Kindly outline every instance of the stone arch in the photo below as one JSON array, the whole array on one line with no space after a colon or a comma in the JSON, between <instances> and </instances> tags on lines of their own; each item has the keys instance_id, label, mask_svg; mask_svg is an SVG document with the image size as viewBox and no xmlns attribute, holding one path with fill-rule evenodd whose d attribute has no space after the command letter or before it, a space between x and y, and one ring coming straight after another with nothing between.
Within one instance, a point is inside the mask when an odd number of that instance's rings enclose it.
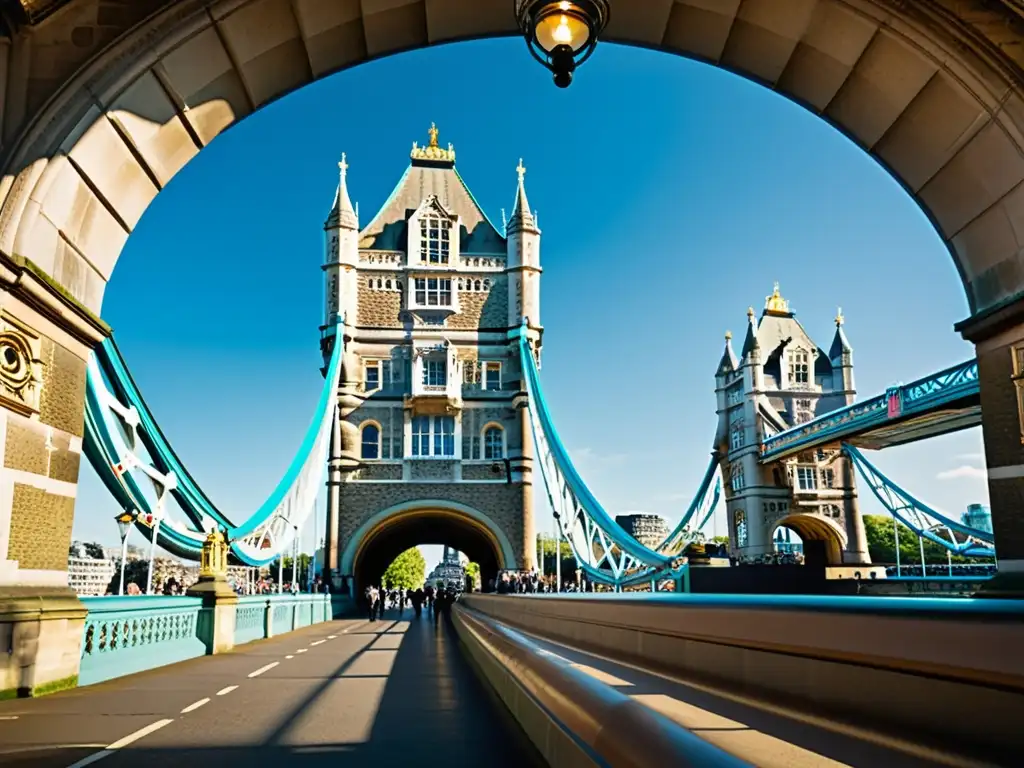
<instances>
[{"instance_id":1,"label":"stone arch","mask_svg":"<svg viewBox=\"0 0 1024 768\"><path fill-rule=\"evenodd\" d=\"M101 25L99 0L66 0L67 8L13 39L6 91L3 178L0 182L0 250L52 278L72 297L96 314L120 251L147 206L176 172L222 131L272 100L325 76L368 60L419 47L465 39L518 34L509 0L366 0L360 3L325 3L318 0L154 0L126 20L123 30ZM960 3L875 0L731 0L711 8L698 0L632 0L616 4L603 40L656 49L704 61L772 88L838 128L888 169L927 212L955 260L972 313L991 308L1024 290L1024 229L1015 224L1024 218L1024 78L1019 61L1024 22L1010 7L969 0ZM41 54L19 56L31 37ZM95 35L71 35L69 27L94 27ZM77 49L68 40L96 40ZM54 79L52 71L74 73Z\"/></svg>"},{"instance_id":2,"label":"stone arch","mask_svg":"<svg viewBox=\"0 0 1024 768\"><path fill-rule=\"evenodd\" d=\"M843 563L843 553L847 545L847 537L846 532L830 519L823 516L803 513L797 513L778 519L771 527L768 538L769 542L773 541L776 530L781 527L786 527L796 532L804 543L815 541L824 542L826 561L828 565L839 565Z\"/></svg>"},{"instance_id":3,"label":"stone arch","mask_svg":"<svg viewBox=\"0 0 1024 768\"><path fill-rule=\"evenodd\" d=\"M340 559L340 573L353 576L356 589L361 589L367 579L375 580L392 559L407 548L421 544L446 544L462 551L480 564L483 583L496 576L499 570L518 568L515 553L508 536L486 515L473 507L446 500L427 499L402 503L380 511L370 517L349 537Z\"/></svg>"}]
</instances>

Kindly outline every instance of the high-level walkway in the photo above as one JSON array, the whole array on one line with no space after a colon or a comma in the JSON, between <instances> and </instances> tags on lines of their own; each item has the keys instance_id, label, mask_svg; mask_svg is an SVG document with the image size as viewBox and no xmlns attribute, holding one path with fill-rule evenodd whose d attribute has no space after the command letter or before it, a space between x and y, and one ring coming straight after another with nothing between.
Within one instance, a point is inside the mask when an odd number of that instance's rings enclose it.
<instances>
[{"instance_id":1,"label":"high-level walkway","mask_svg":"<svg viewBox=\"0 0 1024 768\"><path fill-rule=\"evenodd\" d=\"M394 610L380 621L350 620L328 622L241 647L223 656L205 657L39 699L0 702L0 763L6 767L77 768L98 763L101 768L179 766L194 768L242 763L248 766L451 766L526 767L540 764L539 757L509 713L471 669L451 627L437 626L427 614L417 621L408 608L399 616ZM556 655L602 683L615 688L744 761L765 768L914 768L939 765L980 765L972 761L931 759L924 750L915 757L855 734L839 732L718 695L693 684L534 638L542 653Z\"/></svg>"},{"instance_id":2,"label":"high-level walkway","mask_svg":"<svg viewBox=\"0 0 1024 768\"><path fill-rule=\"evenodd\" d=\"M329 622L242 647L227 655L201 658L100 684L37 699L0 702L0 763L7 768L64 768L94 764L103 768L175 766L290 766L429 766L515 768L536 765L529 742L469 666L453 634L426 618L409 622L414 613L407 608L403 620Z\"/></svg>"}]
</instances>

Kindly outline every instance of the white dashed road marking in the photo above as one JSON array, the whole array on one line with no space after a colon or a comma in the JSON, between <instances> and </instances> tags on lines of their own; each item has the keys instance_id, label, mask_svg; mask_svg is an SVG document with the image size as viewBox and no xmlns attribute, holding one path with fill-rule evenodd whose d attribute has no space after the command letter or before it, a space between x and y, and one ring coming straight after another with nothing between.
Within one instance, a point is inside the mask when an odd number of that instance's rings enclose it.
<instances>
[{"instance_id":1,"label":"white dashed road marking","mask_svg":"<svg viewBox=\"0 0 1024 768\"><path fill-rule=\"evenodd\" d=\"M83 768L107 757L113 754L119 749L132 743L156 731L174 721L171 719L163 719L149 725L121 739L110 744L103 750L80 760L68 768Z\"/></svg>"},{"instance_id":2,"label":"white dashed road marking","mask_svg":"<svg viewBox=\"0 0 1024 768\"><path fill-rule=\"evenodd\" d=\"M231 685L233 686L228 686L224 688L217 692L216 696L222 696L227 694L237 689L239 687L236 685Z\"/></svg>"},{"instance_id":3,"label":"white dashed road marking","mask_svg":"<svg viewBox=\"0 0 1024 768\"><path fill-rule=\"evenodd\" d=\"M204 698L197 701L192 704L181 710L181 714L186 714L195 710L201 707L211 700L208 698Z\"/></svg>"},{"instance_id":4,"label":"white dashed road marking","mask_svg":"<svg viewBox=\"0 0 1024 768\"><path fill-rule=\"evenodd\" d=\"M254 678L275 667L278 666L279 662L272 662L262 667L251 673L249 673L248 678Z\"/></svg>"},{"instance_id":5,"label":"white dashed road marking","mask_svg":"<svg viewBox=\"0 0 1024 768\"><path fill-rule=\"evenodd\" d=\"M311 647L313 646L317 646L326 642L326 640L321 640L310 643Z\"/></svg>"},{"instance_id":6,"label":"white dashed road marking","mask_svg":"<svg viewBox=\"0 0 1024 768\"><path fill-rule=\"evenodd\" d=\"M300 649L295 652L297 654L301 654L307 652L308 649L302 648L304 649Z\"/></svg>"}]
</instances>

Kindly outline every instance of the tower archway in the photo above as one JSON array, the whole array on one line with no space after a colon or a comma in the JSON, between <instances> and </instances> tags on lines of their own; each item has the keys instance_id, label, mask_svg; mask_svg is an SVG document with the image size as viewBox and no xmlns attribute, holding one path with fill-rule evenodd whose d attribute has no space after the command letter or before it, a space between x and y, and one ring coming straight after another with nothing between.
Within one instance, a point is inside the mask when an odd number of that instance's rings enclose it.
<instances>
[{"instance_id":1,"label":"tower archway","mask_svg":"<svg viewBox=\"0 0 1024 768\"><path fill-rule=\"evenodd\" d=\"M359 591L369 584L378 584L388 566L401 552L418 545L446 545L461 552L480 566L481 583L486 586L501 570L518 568L512 545L505 533L483 513L469 506L441 500L423 500L397 505L381 511L366 520L348 540L341 559L342 573L352 576L354 588Z\"/></svg>"},{"instance_id":2,"label":"tower archway","mask_svg":"<svg viewBox=\"0 0 1024 768\"><path fill-rule=\"evenodd\" d=\"M802 543L805 556L812 564L816 557L823 557L825 566L841 565L843 561L842 554L846 547L847 539L846 533L831 520L819 515L799 513L789 515L776 521L771 533L771 540L774 541L778 530L787 528L796 533Z\"/></svg>"}]
</instances>

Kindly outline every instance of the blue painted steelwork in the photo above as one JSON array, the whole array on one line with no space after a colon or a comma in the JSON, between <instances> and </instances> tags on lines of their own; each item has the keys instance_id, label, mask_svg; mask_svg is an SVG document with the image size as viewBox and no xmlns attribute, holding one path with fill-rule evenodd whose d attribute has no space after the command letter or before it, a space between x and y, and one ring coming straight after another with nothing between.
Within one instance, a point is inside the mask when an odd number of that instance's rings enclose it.
<instances>
[{"instance_id":1,"label":"blue painted steelwork","mask_svg":"<svg viewBox=\"0 0 1024 768\"><path fill-rule=\"evenodd\" d=\"M689 507L678 524L655 549L658 553L674 556L680 554L689 542L689 522L696 515L698 522L691 531L700 532L711 518L721 497L722 485L719 455L714 451L701 483Z\"/></svg>"},{"instance_id":2,"label":"blue painted steelwork","mask_svg":"<svg viewBox=\"0 0 1024 768\"><path fill-rule=\"evenodd\" d=\"M776 460L803 450L845 440L892 421L929 413L960 400L979 395L977 360L969 360L906 385L892 388L884 394L833 411L765 438L762 445L761 461L766 462Z\"/></svg>"},{"instance_id":3,"label":"blue painted steelwork","mask_svg":"<svg viewBox=\"0 0 1024 768\"><path fill-rule=\"evenodd\" d=\"M268 608L272 614L270 624L271 632L274 636L290 632L295 628L297 606L295 600L289 595L273 595L269 597Z\"/></svg>"},{"instance_id":4,"label":"blue painted steelwork","mask_svg":"<svg viewBox=\"0 0 1024 768\"><path fill-rule=\"evenodd\" d=\"M79 685L87 685L205 655L206 647L198 633L202 599L188 597L134 596L130 597L81 597L87 609L81 652Z\"/></svg>"},{"instance_id":5,"label":"blue painted steelwork","mask_svg":"<svg viewBox=\"0 0 1024 768\"><path fill-rule=\"evenodd\" d=\"M680 578L687 566L682 560L647 548L624 531L608 514L586 485L576 470L555 428L541 386L535 359L525 324L513 334L512 338L518 338L521 364L527 390L532 430L539 457L539 464L550 504L563 536L569 543L580 567L592 581L611 585L620 588L664 578Z\"/></svg>"},{"instance_id":6,"label":"blue painted steelwork","mask_svg":"<svg viewBox=\"0 0 1024 768\"><path fill-rule=\"evenodd\" d=\"M243 522L237 524L215 507L184 467L157 424L112 339L100 346L89 361L87 381L85 453L110 492L124 510L137 515L137 525L149 539L156 535L160 545L175 554L197 560L207 531L217 526L226 530L232 553L240 562L255 566L268 564L289 547L295 533L313 508L324 470L344 349L342 330L344 322L341 318L328 332L335 340L316 414L289 468L267 500ZM171 517L165 504L167 495L173 496L187 516L187 522ZM157 493L156 505L150 503L141 485L151 481ZM140 455L139 447L145 447L147 456Z\"/></svg>"},{"instance_id":7,"label":"blue painted steelwork","mask_svg":"<svg viewBox=\"0 0 1024 768\"><path fill-rule=\"evenodd\" d=\"M917 535L935 543L955 554L973 557L995 557L993 533L968 526L943 515L930 506L922 502L893 482L872 465L857 448L844 444L841 448L852 461L875 495L895 519L907 526ZM963 539L958 542L957 533Z\"/></svg>"}]
</instances>

